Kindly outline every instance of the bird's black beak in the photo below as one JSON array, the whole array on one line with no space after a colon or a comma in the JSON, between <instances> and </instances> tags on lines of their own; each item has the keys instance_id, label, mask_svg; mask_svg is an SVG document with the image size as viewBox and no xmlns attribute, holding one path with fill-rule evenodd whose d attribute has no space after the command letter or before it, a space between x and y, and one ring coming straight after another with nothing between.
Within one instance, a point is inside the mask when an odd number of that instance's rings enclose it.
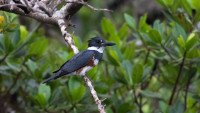
<instances>
[{"instance_id":1,"label":"bird's black beak","mask_svg":"<svg viewBox=\"0 0 200 113\"><path fill-rule=\"evenodd\" d=\"M107 42L106 41L105 46L113 46L117 44L112 42L111 42Z\"/></svg>"}]
</instances>

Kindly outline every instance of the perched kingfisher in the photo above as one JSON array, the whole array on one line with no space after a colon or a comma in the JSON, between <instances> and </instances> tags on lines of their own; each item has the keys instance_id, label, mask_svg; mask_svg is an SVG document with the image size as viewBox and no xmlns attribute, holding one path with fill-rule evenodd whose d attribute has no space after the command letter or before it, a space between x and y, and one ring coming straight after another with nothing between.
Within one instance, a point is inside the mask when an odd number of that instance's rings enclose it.
<instances>
[{"instance_id":1,"label":"perched kingfisher","mask_svg":"<svg viewBox=\"0 0 200 113\"><path fill-rule=\"evenodd\" d=\"M77 54L67 61L61 66L59 70L52 72L55 73L55 74L44 81L42 82L45 83L53 79L56 79L65 75L81 75L81 76L86 74L86 72L90 70L97 65L102 58L104 49L107 46L112 46L116 44L111 42L106 42L103 38L97 37L93 37L95 38L90 38L92 39L88 41L88 49L82 51Z\"/></svg>"}]
</instances>

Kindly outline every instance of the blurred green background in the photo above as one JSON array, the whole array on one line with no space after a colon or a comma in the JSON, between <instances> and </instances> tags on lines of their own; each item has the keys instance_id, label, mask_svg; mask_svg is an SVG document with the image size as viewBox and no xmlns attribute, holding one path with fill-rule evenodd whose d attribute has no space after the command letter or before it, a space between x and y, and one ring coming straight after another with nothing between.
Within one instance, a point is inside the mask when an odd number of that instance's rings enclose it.
<instances>
[{"instance_id":1,"label":"blurred green background","mask_svg":"<svg viewBox=\"0 0 200 113\"><path fill-rule=\"evenodd\" d=\"M87 73L89 76L100 99L106 99L103 103L107 113L200 113L200 40L199 36L200 32L200 0L117 0L95 0L88 3L98 8L105 8L112 9L113 12L94 11L84 6L72 19L72 23L76 25L76 28L71 27L68 29L80 51L87 48L87 40L95 36L103 37L107 40L117 43L117 46L106 48L102 60L99 65ZM82 77L77 76L63 77L45 84L41 84L42 81L52 75L52 72L57 69L66 61L74 55L73 51L70 48L65 42L57 26L48 25L32 19L4 12L0 12L0 92L0 113L98 113L97 107L94 102L89 90ZM172 91L176 85L176 91ZM174 95L171 101L172 94Z\"/></svg>"}]
</instances>

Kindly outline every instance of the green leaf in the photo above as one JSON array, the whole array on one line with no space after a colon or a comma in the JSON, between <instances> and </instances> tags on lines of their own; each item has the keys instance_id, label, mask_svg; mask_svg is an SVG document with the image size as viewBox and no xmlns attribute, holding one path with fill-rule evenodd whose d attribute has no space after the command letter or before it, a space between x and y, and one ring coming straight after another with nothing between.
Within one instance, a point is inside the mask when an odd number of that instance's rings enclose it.
<instances>
[{"instance_id":1,"label":"green leaf","mask_svg":"<svg viewBox=\"0 0 200 113\"><path fill-rule=\"evenodd\" d=\"M181 47L185 49L185 42L182 36L181 35L178 39L178 42Z\"/></svg>"},{"instance_id":2,"label":"green leaf","mask_svg":"<svg viewBox=\"0 0 200 113\"><path fill-rule=\"evenodd\" d=\"M165 102L161 101L159 101L159 105L162 112L162 113L166 113L167 107L168 106Z\"/></svg>"},{"instance_id":3,"label":"green leaf","mask_svg":"<svg viewBox=\"0 0 200 113\"><path fill-rule=\"evenodd\" d=\"M187 37L187 35L185 31L182 26L181 26L177 23L175 23L174 31L173 35L174 33L175 38L177 38L181 36L183 37L184 41L186 41Z\"/></svg>"},{"instance_id":4,"label":"green leaf","mask_svg":"<svg viewBox=\"0 0 200 113\"><path fill-rule=\"evenodd\" d=\"M189 15L192 16L192 10L191 6L188 1L189 0L182 0L182 2L180 2L182 7L183 7L184 11Z\"/></svg>"},{"instance_id":5,"label":"green leaf","mask_svg":"<svg viewBox=\"0 0 200 113\"><path fill-rule=\"evenodd\" d=\"M119 36L115 34L111 34L109 37L108 41L111 41L116 43L116 46L120 46L120 37Z\"/></svg>"},{"instance_id":6,"label":"green leaf","mask_svg":"<svg viewBox=\"0 0 200 113\"><path fill-rule=\"evenodd\" d=\"M132 30L135 30L136 28L136 23L133 17L126 13L125 12L124 17L126 22Z\"/></svg>"},{"instance_id":7,"label":"green leaf","mask_svg":"<svg viewBox=\"0 0 200 113\"><path fill-rule=\"evenodd\" d=\"M14 46L17 45L20 40L20 33L19 26L18 26L16 31L14 32L10 32L9 34L11 42Z\"/></svg>"},{"instance_id":8,"label":"green leaf","mask_svg":"<svg viewBox=\"0 0 200 113\"><path fill-rule=\"evenodd\" d=\"M35 71L38 67L37 63L34 62L30 59L28 59L28 61L26 63L33 74Z\"/></svg>"},{"instance_id":9,"label":"green leaf","mask_svg":"<svg viewBox=\"0 0 200 113\"><path fill-rule=\"evenodd\" d=\"M132 83L132 71L133 67L132 63L128 60L126 60L122 62L123 70L125 71L126 77L127 82L132 85L133 81Z\"/></svg>"},{"instance_id":10,"label":"green leaf","mask_svg":"<svg viewBox=\"0 0 200 113\"><path fill-rule=\"evenodd\" d=\"M150 30L150 26L146 23L147 15L146 13L144 16L140 17L139 26L139 30L142 32L146 33Z\"/></svg>"},{"instance_id":11,"label":"green leaf","mask_svg":"<svg viewBox=\"0 0 200 113\"><path fill-rule=\"evenodd\" d=\"M111 64L112 63L114 65L119 66L120 64L119 59L117 53L113 50L110 49L108 53L106 54L108 54L108 58Z\"/></svg>"},{"instance_id":12,"label":"green leaf","mask_svg":"<svg viewBox=\"0 0 200 113\"><path fill-rule=\"evenodd\" d=\"M155 29L151 29L148 34L150 38L153 42L160 43L161 43L161 37L160 33L156 30Z\"/></svg>"},{"instance_id":13,"label":"green leaf","mask_svg":"<svg viewBox=\"0 0 200 113\"><path fill-rule=\"evenodd\" d=\"M39 37L41 38L31 44L30 47L29 51L28 52L29 55L42 55L46 50L46 49L48 42L45 38L46 37Z\"/></svg>"},{"instance_id":14,"label":"green leaf","mask_svg":"<svg viewBox=\"0 0 200 113\"><path fill-rule=\"evenodd\" d=\"M9 37L9 34L5 34L4 37L4 46L6 50L7 53L11 52L14 48L12 43Z\"/></svg>"},{"instance_id":15,"label":"green leaf","mask_svg":"<svg viewBox=\"0 0 200 113\"><path fill-rule=\"evenodd\" d=\"M97 66L94 67L94 68L87 72L87 76L88 75L90 79L95 80L96 80L97 76L96 77L97 71Z\"/></svg>"},{"instance_id":16,"label":"green leaf","mask_svg":"<svg viewBox=\"0 0 200 113\"><path fill-rule=\"evenodd\" d=\"M51 90L49 86L45 84L40 84L39 86L38 93L44 95L45 99L48 101L51 95Z\"/></svg>"},{"instance_id":17,"label":"green leaf","mask_svg":"<svg viewBox=\"0 0 200 113\"><path fill-rule=\"evenodd\" d=\"M173 4L174 0L164 0L167 6L169 7Z\"/></svg>"},{"instance_id":18,"label":"green leaf","mask_svg":"<svg viewBox=\"0 0 200 113\"><path fill-rule=\"evenodd\" d=\"M193 49L188 52L187 53L186 57L189 58L199 58L200 56L200 50L198 48L194 48L196 49Z\"/></svg>"},{"instance_id":19,"label":"green leaf","mask_svg":"<svg viewBox=\"0 0 200 113\"><path fill-rule=\"evenodd\" d=\"M186 47L185 45L187 51L192 48L195 44L196 42L197 44L198 39L198 35L194 34L196 33L191 33L187 39L186 43Z\"/></svg>"},{"instance_id":20,"label":"green leaf","mask_svg":"<svg viewBox=\"0 0 200 113\"><path fill-rule=\"evenodd\" d=\"M133 107L133 106L128 103L123 103L125 104L121 104L117 110L117 113L127 113L134 108Z\"/></svg>"},{"instance_id":21,"label":"green leaf","mask_svg":"<svg viewBox=\"0 0 200 113\"><path fill-rule=\"evenodd\" d=\"M155 92L153 92L149 90L141 90L140 93L145 96L147 97L156 98L161 98L161 95Z\"/></svg>"},{"instance_id":22,"label":"green leaf","mask_svg":"<svg viewBox=\"0 0 200 113\"><path fill-rule=\"evenodd\" d=\"M39 105L43 108L46 106L47 102L47 101L44 95L39 93L35 98Z\"/></svg>"},{"instance_id":23,"label":"green leaf","mask_svg":"<svg viewBox=\"0 0 200 113\"><path fill-rule=\"evenodd\" d=\"M183 103L179 100L177 101L176 101L175 105L171 107L170 108L168 113L184 113L184 108Z\"/></svg>"},{"instance_id":24,"label":"green leaf","mask_svg":"<svg viewBox=\"0 0 200 113\"><path fill-rule=\"evenodd\" d=\"M20 33L21 41L24 42L28 39L28 35L27 37L28 34L28 32L26 28L26 27L21 25L20 28Z\"/></svg>"},{"instance_id":25,"label":"green leaf","mask_svg":"<svg viewBox=\"0 0 200 113\"><path fill-rule=\"evenodd\" d=\"M124 52L124 59L130 60L134 57L135 51L135 44L133 43L131 43L127 45Z\"/></svg>"},{"instance_id":26,"label":"green leaf","mask_svg":"<svg viewBox=\"0 0 200 113\"><path fill-rule=\"evenodd\" d=\"M78 80L76 76L71 76L68 84L69 85L69 89L70 93L73 93L73 91L81 86L81 84Z\"/></svg>"},{"instance_id":27,"label":"green leaf","mask_svg":"<svg viewBox=\"0 0 200 113\"><path fill-rule=\"evenodd\" d=\"M119 35L120 39L125 40L128 38L128 33L129 35L128 31L128 27L127 24L123 24L119 31L118 32L118 37Z\"/></svg>"},{"instance_id":28,"label":"green leaf","mask_svg":"<svg viewBox=\"0 0 200 113\"><path fill-rule=\"evenodd\" d=\"M157 2L164 7L167 7L164 1L162 0L156 0L156 2Z\"/></svg>"},{"instance_id":29,"label":"green leaf","mask_svg":"<svg viewBox=\"0 0 200 113\"><path fill-rule=\"evenodd\" d=\"M9 67L13 70L19 72L20 72L20 68L21 70L20 66L21 65L13 62L12 62L6 61L6 62L8 66Z\"/></svg>"},{"instance_id":30,"label":"green leaf","mask_svg":"<svg viewBox=\"0 0 200 113\"><path fill-rule=\"evenodd\" d=\"M157 30L159 32L161 36L163 36L164 28L164 24L162 22L161 24L159 20L156 20L153 25L153 29Z\"/></svg>"},{"instance_id":31,"label":"green leaf","mask_svg":"<svg viewBox=\"0 0 200 113\"><path fill-rule=\"evenodd\" d=\"M144 70L142 65L140 64L136 64L133 69L132 73L132 77L133 83L139 83L141 80L143 74L143 70Z\"/></svg>"},{"instance_id":32,"label":"green leaf","mask_svg":"<svg viewBox=\"0 0 200 113\"><path fill-rule=\"evenodd\" d=\"M72 92L72 97L73 101L77 102L78 101L83 97L85 91L85 87L82 85L76 89Z\"/></svg>"},{"instance_id":33,"label":"green leaf","mask_svg":"<svg viewBox=\"0 0 200 113\"><path fill-rule=\"evenodd\" d=\"M197 10L195 16L194 21L197 25L199 23L200 19L200 10Z\"/></svg>"},{"instance_id":34,"label":"green leaf","mask_svg":"<svg viewBox=\"0 0 200 113\"><path fill-rule=\"evenodd\" d=\"M200 5L199 0L192 0L192 4L193 8L198 9L200 9Z\"/></svg>"},{"instance_id":35,"label":"green leaf","mask_svg":"<svg viewBox=\"0 0 200 113\"><path fill-rule=\"evenodd\" d=\"M103 18L101 22L101 24L102 30L105 36L108 37L112 34L115 34L116 32L116 30L114 26L109 19Z\"/></svg>"}]
</instances>

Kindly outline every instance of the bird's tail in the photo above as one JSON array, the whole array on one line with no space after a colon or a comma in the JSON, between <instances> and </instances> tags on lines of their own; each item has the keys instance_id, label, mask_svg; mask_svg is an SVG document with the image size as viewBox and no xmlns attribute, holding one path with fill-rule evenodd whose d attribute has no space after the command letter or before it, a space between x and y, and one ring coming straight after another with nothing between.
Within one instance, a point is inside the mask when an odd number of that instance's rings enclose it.
<instances>
[{"instance_id":1,"label":"bird's tail","mask_svg":"<svg viewBox=\"0 0 200 113\"><path fill-rule=\"evenodd\" d=\"M49 81L60 77L61 75L60 76L61 72L62 71L58 71L55 73L56 74L48 78L42 82L43 84Z\"/></svg>"}]
</instances>

